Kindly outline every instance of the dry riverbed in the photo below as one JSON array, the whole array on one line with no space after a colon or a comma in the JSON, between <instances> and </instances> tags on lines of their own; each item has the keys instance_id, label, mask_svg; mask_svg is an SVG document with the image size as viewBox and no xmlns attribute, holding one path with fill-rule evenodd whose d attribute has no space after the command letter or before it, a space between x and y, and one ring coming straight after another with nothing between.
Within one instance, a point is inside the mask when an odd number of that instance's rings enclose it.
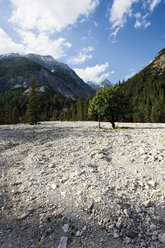
<instances>
[{"instance_id":1,"label":"dry riverbed","mask_svg":"<svg viewBox=\"0 0 165 248\"><path fill-rule=\"evenodd\" d=\"M102 128L98 130L98 124L94 122L45 122L35 126L25 125L6 125L0 126L0 248L7 248L88 248L165 248L165 124L138 124L116 123L117 129L112 130L110 123L102 123Z\"/></svg>"}]
</instances>

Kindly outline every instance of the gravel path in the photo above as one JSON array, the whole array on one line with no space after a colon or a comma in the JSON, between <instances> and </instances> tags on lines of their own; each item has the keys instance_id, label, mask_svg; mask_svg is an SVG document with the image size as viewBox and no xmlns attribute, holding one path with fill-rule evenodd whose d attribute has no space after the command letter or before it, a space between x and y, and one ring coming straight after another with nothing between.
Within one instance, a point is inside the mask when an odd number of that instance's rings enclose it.
<instances>
[{"instance_id":1,"label":"gravel path","mask_svg":"<svg viewBox=\"0 0 165 248\"><path fill-rule=\"evenodd\" d=\"M34 248L119 248L165 248L165 124L138 124L116 123L118 129L112 130L110 123L102 123L102 128L98 130L98 124L94 122L45 122L35 126L25 125L6 125L0 126L0 248L21 248L25 247Z\"/></svg>"}]
</instances>

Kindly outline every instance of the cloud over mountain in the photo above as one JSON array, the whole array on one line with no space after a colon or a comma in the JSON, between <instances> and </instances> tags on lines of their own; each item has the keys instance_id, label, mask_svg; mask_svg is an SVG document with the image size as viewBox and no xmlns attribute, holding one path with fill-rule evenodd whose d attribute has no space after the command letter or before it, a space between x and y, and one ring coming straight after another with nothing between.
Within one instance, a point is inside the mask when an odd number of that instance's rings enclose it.
<instances>
[{"instance_id":1,"label":"cloud over mountain","mask_svg":"<svg viewBox=\"0 0 165 248\"><path fill-rule=\"evenodd\" d=\"M77 74L85 81L87 82L87 81L100 82L104 80L105 78L109 77L110 73L111 72L106 72L106 70L107 70L109 66L108 62L104 63L106 64L102 64L100 65L98 64L92 67L86 67L85 69L75 68L74 69Z\"/></svg>"},{"instance_id":2,"label":"cloud over mountain","mask_svg":"<svg viewBox=\"0 0 165 248\"><path fill-rule=\"evenodd\" d=\"M66 27L75 23L77 19L83 16L88 16L92 12L93 12L98 5L99 1L97 0L85 0L81 1L73 0L35 0L10 0L13 6L13 10L12 15L10 19L10 22L15 25L24 30L36 30L40 32L50 32L59 31Z\"/></svg>"}]
</instances>

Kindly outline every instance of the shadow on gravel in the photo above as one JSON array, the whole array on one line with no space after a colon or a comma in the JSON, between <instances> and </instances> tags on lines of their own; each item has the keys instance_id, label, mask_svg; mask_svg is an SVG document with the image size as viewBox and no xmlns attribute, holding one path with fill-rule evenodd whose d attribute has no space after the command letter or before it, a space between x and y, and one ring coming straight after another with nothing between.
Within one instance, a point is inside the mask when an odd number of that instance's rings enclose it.
<instances>
[{"instance_id":1,"label":"shadow on gravel","mask_svg":"<svg viewBox=\"0 0 165 248\"><path fill-rule=\"evenodd\" d=\"M159 218L153 218L151 223L151 212L143 206L139 206L143 214L138 214L135 210L137 206L124 202L118 202L118 206L127 209L127 213L124 215L118 213L117 208L112 211L110 198L105 206L103 202L93 205L93 211L85 210L83 204L79 208L75 207L76 201L75 203L68 199L65 200L59 199L59 202L51 202L49 206L46 201L41 203L40 207L37 207L37 204L31 202L32 207L29 209L25 202L21 202L21 196L14 200L6 186L4 189L4 194L0 196L0 247L3 248L43 248L58 247L59 244L62 237L68 237L67 248L84 248L88 247L92 248L138 248L143 247L148 248L152 247L157 248L164 248L163 244L157 243L157 236L155 236L155 240L151 240L154 230L159 230L161 225L163 228L163 224ZM154 207L155 215L158 216L162 211L162 207L155 204ZM118 222L118 217L122 216L122 222L120 227L116 228L115 227L107 228ZM65 224L69 224L69 230L65 233L63 229ZM130 243L124 244L121 240L126 236ZM120 237L115 239L113 237L115 229ZM154 228L152 232L150 229L151 224ZM102 224L98 224L98 219L102 222ZM107 218L107 213L109 216L109 221ZM92 212L96 213L93 216Z\"/></svg>"},{"instance_id":2,"label":"shadow on gravel","mask_svg":"<svg viewBox=\"0 0 165 248\"><path fill-rule=\"evenodd\" d=\"M59 214L52 213L54 208L55 207L47 209L43 207L34 210L21 215L13 211L13 203L5 193L5 196L0 200L3 211L0 212L0 248L46 248L55 247L57 248L60 243L62 237L68 237L67 248L84 248L88 247L92 248L130 248L134 246L123 246L120 239L117 240L110 237L104 229L96 223L92 224L93 221L85 221L81 215L78 217L76 212L76 218L70 209L71 212L64 212L63 208ZM65 224L69 224L69 228L67 233L64 232L63 228ZM66 206L67 209L67 202L63 202ZM90 216L85 216L86 219ZM18 208L18 212L20 211Z\"/></svg>"},{"instance_id":3,"label":"shadow on gravel","mask_svg":"<svg viewBox=\"0 0 165 248\"><path fill-rule=\"evenodd\" d=\"M109 131L113 129L107 130L103 128L102 129L94 128L86 128L85 126L83 130L82 127L61 127L53 126L49 127L37 125L38 126L28 126L24 128L19 127L16 124L14 128L1 128L0 131L0 151L7 149L10 149L15 146L26 143L42 142L46 141L47 142L51 141L55 141L59 139L67 138L68 136L72 136L79 137L83 135L93 134L93 135L97 132L101 136L101 132ZM1 142L6 142L6 144L1 145Z\"/></svg>"}]
</instances>

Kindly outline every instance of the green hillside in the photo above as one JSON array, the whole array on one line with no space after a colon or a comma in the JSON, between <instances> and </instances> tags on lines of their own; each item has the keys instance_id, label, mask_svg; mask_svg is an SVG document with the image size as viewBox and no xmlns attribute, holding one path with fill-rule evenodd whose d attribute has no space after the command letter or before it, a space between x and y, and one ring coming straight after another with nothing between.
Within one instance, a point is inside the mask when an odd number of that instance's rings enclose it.
<instances>
[{"instance_id":1,"label":"green hillside","mask_svg":"<svg viewBox=\"0 0 165 248\"><path fill-rule=\"evenodd\" d=\"M34 71L37 70L41 69L41 66L33 62L28 60L28 59L20 57L15 58L13 57L8 57L10 58L6 58L0 59L0 80L2 80L17 76L19 75L20 76L25 75Z\"/></svg>"},{"instance_id":2,"label":"green hillside","mask_svg":"<svg viewBox=\"0 0 165 248\"><path fill-rule=\"evenodd\" d=\"M127 117L129 121L138 122L165 122L165 49L161 50L157 56L152 62L133 77L127 81L120 85L121 90L124 94L129 100L131 111L128 117Z\"/></svg>"}]
</instances>

